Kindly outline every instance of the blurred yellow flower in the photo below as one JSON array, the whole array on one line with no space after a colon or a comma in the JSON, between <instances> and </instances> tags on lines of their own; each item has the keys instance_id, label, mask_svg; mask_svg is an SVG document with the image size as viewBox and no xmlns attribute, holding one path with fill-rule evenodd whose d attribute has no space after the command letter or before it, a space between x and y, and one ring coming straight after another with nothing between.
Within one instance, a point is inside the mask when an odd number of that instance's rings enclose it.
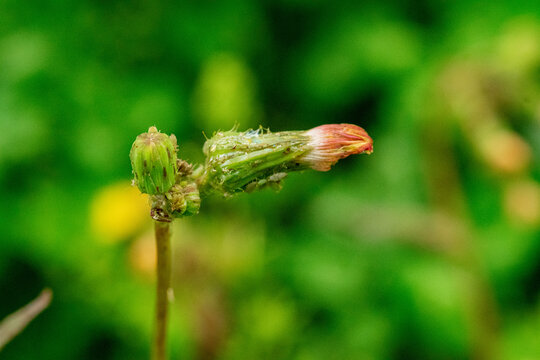
<instances>
[{"instance_id":1,"label":"blurred yellow flower","mask_svg":"<svg viewBox=\"0 0 540 360\"><path fill-rule=\"evenodd\" d=\"M132 268L136 273L144 278L153 280L153 277L155 273L156 265L156 250L155 246L154 235L152 231L150 231L138 237L130 246L128 255L130 264Z\"/></svg>"},{"instance_id":2,"label":"blurred yellow flower","mask_svg":"<svg viewBox=\"0 0 540 360\"><path fill-rule=\"evenodd\" d=\"M132 186L127 181L123 181L106 186L99 190L95 195L91 203L90 212L90 220L92 231L98 236L98 240L107 243L114 243L122 241L136 234L146 224L150 221L149 212L148 196L145 194L141 194L137 188Z\"/></svg>"}]
</instances>

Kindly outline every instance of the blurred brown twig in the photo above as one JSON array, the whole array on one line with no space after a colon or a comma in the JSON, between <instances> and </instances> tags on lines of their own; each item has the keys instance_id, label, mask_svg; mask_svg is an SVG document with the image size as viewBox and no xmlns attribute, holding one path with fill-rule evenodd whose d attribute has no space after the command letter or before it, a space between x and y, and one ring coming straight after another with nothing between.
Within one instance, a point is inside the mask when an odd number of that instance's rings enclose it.
<instances>
[{"instance_id":1,"label":"blurred brown twig","mask_svg":"<svg viewBox=\"0 0 540 360\"><path fill-rule=\"evenodd\" d=\"M0 352L5 345L21 332L22 332L27 325L40 314L43 310L47 308L51 301L52 297L52 291L47 288L40 293L38 297L25 306L13 313L7 316L0 324Z\"/></svg>"}]
</instances>

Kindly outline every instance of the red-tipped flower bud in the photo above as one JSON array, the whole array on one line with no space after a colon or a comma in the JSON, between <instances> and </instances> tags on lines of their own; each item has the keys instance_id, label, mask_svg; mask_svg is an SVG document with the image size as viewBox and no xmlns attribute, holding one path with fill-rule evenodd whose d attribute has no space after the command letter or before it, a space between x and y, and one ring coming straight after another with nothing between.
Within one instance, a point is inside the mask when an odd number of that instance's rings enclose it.
<instances>
[{"instance_id":1,"label":"red-tipped flower bud","mask_svg":"<svg viewBox=\"0 0 540 360\"><path fill-rule=\"evenodd\" d=\"M339 160L353 154L366 153L371 153L373 149L373 141L363 129L355 125L347 124L332 124L317 127L307 131L292 131L271 133L270 131L256 130L219 132L205 143L204 150L207 157L203 175L198 182L204 192L213 191L227 195L243 191L250 191L268 186L279 188L281 181L289 172L303 170L310 168L320 171L327 171Z\"/></svg>"},{"instance_id":2,"label":"red-tipped flower bud","mask_svg":"<svg viewBox=\"0 0 540 360\"><path fill-rule=\"evenodd\" d=\"M313 149L302 156L301 161L305 163L315 170L320 171L328 171L339 160L348 157L349 155L365 153L370 155L373 151L373 141L364 129L358 126L350 124L329 124L316 127L304 133L310 138L308 145Z\"/></svg>"}]
</instances>

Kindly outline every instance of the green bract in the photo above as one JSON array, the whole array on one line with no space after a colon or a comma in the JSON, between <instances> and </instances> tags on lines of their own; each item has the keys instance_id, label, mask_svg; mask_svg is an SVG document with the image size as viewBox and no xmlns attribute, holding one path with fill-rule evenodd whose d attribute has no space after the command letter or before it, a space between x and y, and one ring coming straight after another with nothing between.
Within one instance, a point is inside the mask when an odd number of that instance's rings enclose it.
<instances>
[{"instance_id":1,"label":"green bract","mask_svg":"<svg viewBox=\"0 0 540 360\"><path fill-rule=\"evenodd\" d=\"M217 133L205 143L203 150L206 156L205 170L200 183L208 190L227 195L243 191L249 191L268 186L279 186L280 181L288 172L309 168L302 162L298 160L311 149L308 136L303 131L294 131L273 133L260 129L243 132L231 131Z\"/></svg>"}]
</instances>

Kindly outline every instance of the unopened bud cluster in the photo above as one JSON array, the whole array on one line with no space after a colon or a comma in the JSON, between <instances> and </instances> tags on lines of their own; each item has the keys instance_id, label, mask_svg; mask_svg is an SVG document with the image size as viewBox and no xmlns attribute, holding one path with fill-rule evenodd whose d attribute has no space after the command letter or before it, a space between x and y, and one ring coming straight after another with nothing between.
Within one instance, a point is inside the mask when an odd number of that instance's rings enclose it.
<instances>
[{"instance_id":1,"label":"unopened bud cluster","mask_svg":"<svg viewBox=\"0 0 540 360\"><path fill-rule=\"evenodd\" d=\"M168 136L157 131L156 127L151 127L147 132L138 136L132 146L130 156L134 177L133 183L138 186L141 192L151 195L150 199L151 207L151 215L154 220L169 222L174 218L198 213L200 205L200 200L198 188L195 182L191 177L191 165L177 158L177 141L174 135Z\"/></svg>"},{"instance_id":2,"label":"unopened bud cluster","mask_svg":"<svg viewBox=\"0 0 540 360\"><path fill-rule=\"evenodd\" d=\"M273 133L262 128L240 132L233 130L225 132L218 132L204 144L203 150L206 157L205 166L199 166L194 172L191 165L182 160L177 160L177 146L175 137L160 133L152 126L148 132L138 136L133 145L130 155L136 184L142 193L151 194L152 216L157 221L170 221L176 217L191 215L198 213L200 205L200 194L218 193L227 196L240 192L248 192L267 187L279 189L282 181L289 172L308 169L327 171L339 160L353 154L365 153L370 154L373 150L373 142L365 130L355 125L347 124L332 124L317 127L307 131L290 131Z\"/></svg>"}]
</instances>

